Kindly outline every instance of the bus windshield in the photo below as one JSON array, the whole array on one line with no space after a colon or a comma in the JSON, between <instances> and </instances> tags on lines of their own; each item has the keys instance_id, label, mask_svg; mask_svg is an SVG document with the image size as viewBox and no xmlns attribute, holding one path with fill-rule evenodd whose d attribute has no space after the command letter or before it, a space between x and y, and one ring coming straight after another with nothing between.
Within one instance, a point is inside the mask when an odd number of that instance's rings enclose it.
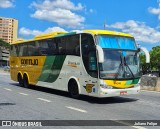
<instances>
[{"instance_id":1,"label":"bus windshield","mask_svg":"<svg viewBox=\"0 0 160 129\"><path fill-rule=\"evenodd\" d=\"M105 79L124 79L139 78L141 74L140 73L139 58L137 53L137 49L136 47L134 38L127 37L113 36L103 35L99 35L98 38L98 44L102 47L104 54L104 62L100 64L99 63L100 71L100 78Z\"/></svg>"},{"instance_id":2,"label":"bus windshield","mask_svg":"<svg viewBox=\"0 0 160 129\"><path fill-rule=\"evenodd\" d=\"M104 53L104 62L100 64L99 63L100 69L100 78L107 79L125 79L138 78L140 77L140 73L139 60L137 54L137 52L130 51L112 50L107 49L103 49Z\"/></svg>"}]
</instances>

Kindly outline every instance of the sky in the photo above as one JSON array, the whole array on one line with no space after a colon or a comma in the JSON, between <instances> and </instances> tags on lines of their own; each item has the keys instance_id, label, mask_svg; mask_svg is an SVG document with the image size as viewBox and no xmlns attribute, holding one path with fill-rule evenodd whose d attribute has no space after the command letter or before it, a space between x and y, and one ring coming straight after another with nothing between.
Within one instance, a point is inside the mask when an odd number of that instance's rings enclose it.
<instances>
[{"instance_id":1,"label":"sky","mask_svg":"<svg viewBox=\"0 0 160 129\"><path fill-rule=\"evenodd\" d=\"M52 32L57 31L64 31L69 32L77 30L94 29L104 29L122 32L132 34L135 38L137 44L140 44L141 47L145 47L149 50L156 46L160 46L160 0L0 0L0 17L14 18L18 20L18 38L28 39L33 37L39 34Z\"/></svg>"}]
</instances>

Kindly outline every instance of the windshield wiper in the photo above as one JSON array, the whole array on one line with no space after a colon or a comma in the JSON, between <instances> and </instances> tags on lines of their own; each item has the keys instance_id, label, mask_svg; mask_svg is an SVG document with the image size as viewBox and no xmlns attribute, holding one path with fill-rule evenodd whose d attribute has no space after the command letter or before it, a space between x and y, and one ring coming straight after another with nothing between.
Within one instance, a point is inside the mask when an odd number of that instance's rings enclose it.
<instances>
[{"instance_id":1,"label":"windshield wiper","mask_svg":"<svg viewBox=\"0 0 160 129\"><path fill-rule=\"evenodd\" d=\"M124 64L129 70L133 77L134 79L135 77L132 71L127 64L126 61L125 56L124 59Z\"/></svg>"},{"instance_id":2,"label":"windshield wiper","mask_svg":"<svg viewBox=\"0 0 160 129\"><path fill-rule=\"evenodd\" d=\"M122 66L122 70L123 72L123 67L122 58L120 54L120 58L121 62L116 73L116 74L115 78L116 80L119 75L121 68Z\"/></svg>"}]
</instances>

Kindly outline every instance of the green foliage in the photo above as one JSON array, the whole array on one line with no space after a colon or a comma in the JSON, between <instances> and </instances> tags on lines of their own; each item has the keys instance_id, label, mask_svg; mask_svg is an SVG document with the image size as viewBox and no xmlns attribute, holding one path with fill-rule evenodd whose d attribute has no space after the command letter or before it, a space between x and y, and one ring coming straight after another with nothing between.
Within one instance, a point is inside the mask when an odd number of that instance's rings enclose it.
<instances>
[{"instance_id":1,"label":"green foliage","mask_svg":"<svg viewBox=\"0 0 160 129\"><path fill-rule=\"evenodd\" d=\"M10 46L10 44L6 42L1 39L0 40L0 47L2 47L9 48Z\"/></svg>"},{"instance_id":2,"label":"green foliage","mask_svg":"<svg viewBox=\"0 0 160 129\"><path fill-rule=\"evenodd\" d=\"M150 52L151 60L151 68L154 69L158 69L158 68L160 61L160 46L156 46L155 48L154 46Z\"/></svg>"},{"instance_id":3,"label":"green foliage","mask_svg":"<svg viewBox=\"0 0 160 129\"><path fill-rule=\"evenodd\" d=\"M146 64L145 61L145 55L143 54L140 55L140 60L141 66L144 65L142 66L146 66L150 65L150 67L153 71L154 70L160 69L160 46L156 46L155 48L154 46L150 52L149 51L150 55L150 64Z\"/></svg>"},{"instance_id":4,"label":"green foliage","mask_svg":"<svg viewBox=\"0 0 160 129\"><path fill-rule=\"evenodd\" d=\"M140 54L140 64L143 65L145 64L146 58L144 54Z\"/></svg>"}]
</instances>

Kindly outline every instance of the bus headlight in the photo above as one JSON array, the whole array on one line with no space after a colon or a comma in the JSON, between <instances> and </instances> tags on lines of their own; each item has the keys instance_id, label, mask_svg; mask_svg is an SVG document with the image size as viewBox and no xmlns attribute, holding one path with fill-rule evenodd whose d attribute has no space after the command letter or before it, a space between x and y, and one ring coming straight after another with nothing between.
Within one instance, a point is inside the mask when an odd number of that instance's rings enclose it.
<instances>
[{"instance_id":1,"label":"bus headlight","mask_svg":"<svg viewBox=\"0 0 160 129\"><path fill-rule=\"evenodd\" d=\"M106 84L100 84L100 87L106 89L113 89L113 87Z\"/></svg>"}]
</instances>

